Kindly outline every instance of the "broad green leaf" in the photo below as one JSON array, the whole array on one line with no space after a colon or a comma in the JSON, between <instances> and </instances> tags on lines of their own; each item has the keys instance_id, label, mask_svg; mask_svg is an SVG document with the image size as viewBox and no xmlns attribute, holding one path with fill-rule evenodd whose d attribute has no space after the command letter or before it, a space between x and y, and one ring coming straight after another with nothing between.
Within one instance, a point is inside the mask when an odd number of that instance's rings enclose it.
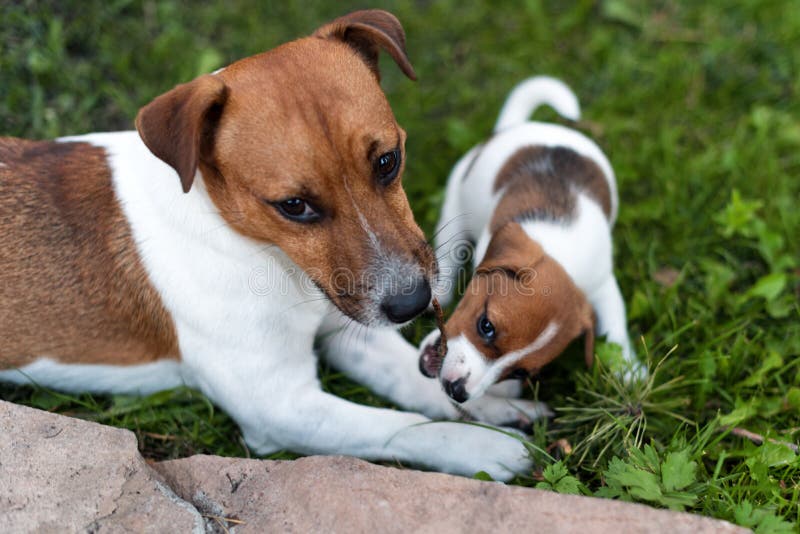
<instances>
[{"instance_id":1,"label":"broad green leaf","mask_svg":"<svg viewBox=\"0 0 800 534\"><path fill-rule=\"evenodd\" d=\"M619 371L624 370L626 361L622 353L621 347L615 343L602 342L596 344L595 353L597 358L605 368L609 369L612 371Z\"/></svg>"},{"instance_id":2,"label":"broad green leaf","mask_svg":"<svg viewBox=\"0 0 800 534\"><path fill-rule=\"evenodd\" d=\"M777 272L763 276L747 291L746 295L750 297L761 297L770 302L779 296L787 284L787 277L785 273Z\"/></svg>"},{"instance_id":3,"label":"broad green leaf","mask_svg":"<svg viewBox=\"0 0 800 534\"><path fill-rule=\"evenodd\" d=\"M758 456L768 467L773 467L796 464L798 460L797 454L790 448L786 445L769 441L765 441L758 449Z\"/></svg>"},{"instance_id":4,"label":"broad green leaf","mask_svg":"<svg viewBox=\"0 0 800 534\"><path fill-rule=\"evenodd\" d=\"M542 489L553 491L560 493L575 494L577 495L582 493L581 490L582 485L578 479L571 475L561 460L546 467L541 475L545 478L545 481L538 483L536 487Z\"/></svg>"},{"instance_id":5,"label":"broad green leaf","mask_svg":"<svg viewBox=\"0 0 800 534\"><path fill-rule=\"evenodd\" d=\"M789 390L786 395L786 406L791 410L800 410L800 387L796 387L792 386Z\"/></svg>"},{"instance_id":6,"label":"broad green leaf","mask_svg":"<svg viewBox=\"0 0 800 534\"><path fill-rule=\"evenodd\" d=\"M720 231L724 238L731 237L737 233L747 237L751 237L755 234L754 221L758 220L755 213L763 206L763 202L759 200L754 200L750 201L742 199L740 192L735 188L731 194L731 199L724 209L714 216L715 220L720 227Z\"/></svg>"},{"instance_id":7,"label":"broad green leaf","mask_svg":"<svg viewBox=\"0 0 800 534\"><path fill-rule=\"evenodd\" d=\"M690 460L688 450L683 450L678 452L672 452L667 454L665 459L661 466L662 483L664 488L667 492L684 489L695 481L695 475L697 467L696 462Z\"/></svg>"},{"instance_id":8,"label":"broad green leaf","mask_svg":"<svg viewBox=\"0 0 800 534\"><path fill-rule=\"evenodd\" d=\"M749 500L743 500L734 507L733 513L735 522L740 525L752 529L758 534L779 534L795 532L793 526L779 517L769 510L761 508L756 509Z\"/></svg>"},{"instance_id":9,"label":"broad green leaf","mask_svg":"<svg viewBox=\"0 0 800 534\"><path fill-rule=\"evenodd\" d=\"M629 494L635 498L648 501L658 501L662 494L658 479L655 474L635 467L626 463L618 458L612 458L609 464L609 468L605 474L606 481L613 481L624 488Z\"/></svg>"},{"instance_id":10,"label":"broad green leaf","mask_svg":"<svg viewBox=\"0 0 800 534\"><path fill-rule=\"evenodd\" d=\"M754 509L752 504L747 499L734 506L734 518L737 524L746 527L754 527L758 521L754 514Z\"/></svg>"},{"instance_id":11,"label":"broad green leaf","mask_svg":"<svg viewBox=\"0 0 800 534\"><path fill-rule=\"evenodd\" d=\"M698 499L697 495L686 492L669 492L671 493L666 493L659 499L659 503L673 510L683 510L688 507L693 505Z\"/></svg>"},{"instance_id":12,"label":"broad green leaf","mask_svg":"<svg viewBox=\"0 0 800 534\"><path fill-rule=\"evenodd\" d=\"M784 364L782 357L777 352L771 351L763 361L757 370L740 384L742 386L750 387L759 385L763 383L770 372L775 369L779 368Z\"/></svg>"},{"instance_id":13,"label":"broad green leaf","mask_svg":"<svg viewBox=\"0 0 800 534\"><path fill-rule=\"evenodd\" d=\"M757 408L752 403L744 404L737 400L737 405L735 409L728 414L724 415L720 418L720 424L724 426L732 426L740 423L752 417L757 414Z\"/></svg>"},{"instance_id":14,"label":"broad green leaf","mask_svg":"<svg viewBox=\"0 0 800 534\"><path fill-rule=\"evenodd\" d=\"M566 494L581 495L581 483L574 476L569 475L560 479L555 486L555 491L559 493Z\"/></svg>"},{"instance_id":15,"label":"broad green leaf","mask_svg":"<svg viewBox=\"0 0 800 534\"><path fill-rule=\"evenodd\" d=\"M556 463L549 465L544 469L542 474L546 481L552 483L556 482L565 476L570 475L567 469L561 460Z\"/></svg>"}]
</instances>

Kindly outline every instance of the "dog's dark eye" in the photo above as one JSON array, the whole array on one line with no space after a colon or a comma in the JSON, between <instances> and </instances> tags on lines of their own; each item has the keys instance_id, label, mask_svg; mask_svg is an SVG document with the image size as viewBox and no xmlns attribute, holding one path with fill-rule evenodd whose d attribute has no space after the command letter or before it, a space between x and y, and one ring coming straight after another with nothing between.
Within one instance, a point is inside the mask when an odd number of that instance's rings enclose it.
<instances>
[{"instance_id":1,"label":"dog's dark eye","mask_svg":"<svg viewBox=\"0 0 800 534\"><path fill-rule=\"evenodd\" d=\"M394 150L383 154L377 158L374 164L377 177L378 180L381 185L387 185L395 179L398 173L400 166L401 155L399 150Z\"/></svg>"},{"instance_id":2,"label":"dog's dark eye","mask_svg":"<svg viewBox=\"0 0 800 534\"><path fill-rule=\"evenodd\" d=\"M282 216L295 222L306 223L315 222L320 219L320 214L313 208L311 204L304 200L299 198L291 198L286 200L272 203Z\"/></svg>"},{"instance_id":3,"label":"dog's dark eye","mask_svg":"<svg viewBox=\"0 0 800 534\"><path fill-rule=\"evenodd\" d=\"M492 322L487 318L485 314L482 314L479 318L476 325L478 333L482 339L488 343L492 343L495 339L496 335L496 331L494 326Z\"/></svg>"}]
</instances>

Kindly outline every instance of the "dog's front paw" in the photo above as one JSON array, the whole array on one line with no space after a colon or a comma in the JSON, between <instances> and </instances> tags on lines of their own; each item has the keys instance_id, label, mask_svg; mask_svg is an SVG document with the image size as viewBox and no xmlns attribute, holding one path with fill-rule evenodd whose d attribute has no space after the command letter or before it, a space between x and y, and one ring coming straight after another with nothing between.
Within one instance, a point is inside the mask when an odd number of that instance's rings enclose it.
<instances>
[{"instance_id":1,"label":"dog's front paw","mask_svg":"<svg viewBox=\"0 0 800 534\"><path fill-rule=\"evenodd\" d=\"M515 399L485 395L477 399L468 402L463 405L464 411L478 421L496 425L526 429L530 427L534 421L543 417L552 417L554 414L545 403L541 402L519 399Z\"/></svg>"},{"instance_id":2,"label":"dog's front paw","mask_svg":"<svg viewBox=\"0 0 800 534\"><path fill-rule=\"evenodd\" d=\"M444 448L437 450L437 455L441 455L435 463L434 468L448 472L470 477L482 471L490 475L494 480L507 481L517 475L530 474L533 464L528 451L517 432L507 429L494 429L463 423L454 422L435 424L430 427L438 427L448 445Z\"/></svg>"}]
</instances>

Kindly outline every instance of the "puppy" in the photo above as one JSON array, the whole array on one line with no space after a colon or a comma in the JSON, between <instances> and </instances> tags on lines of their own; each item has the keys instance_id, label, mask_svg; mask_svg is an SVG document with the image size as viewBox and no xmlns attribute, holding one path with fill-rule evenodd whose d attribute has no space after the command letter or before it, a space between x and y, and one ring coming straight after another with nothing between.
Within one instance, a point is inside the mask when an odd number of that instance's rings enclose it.
<instances>
[{"instance_id":1,"label":"puppy","mask_svg":"<svg viewBox=\"0 0 800 534\"><path fill-rule=\"evenodd\" d=\"M409 78L416 78L405 50L405 35L397 19L385 11L367 10L340 17L305 37L174 88L140 109L135 132L98 133L46 142L0 138L0 379L21 383L32 382L61 390L145 394L185 384L200 390L237 421L249 446L261 455L286 448L304 454L348 454L370 459L401 461L469 476L482 469L504 480L531 467L525 446L499 432L468 425L430 424L430 417L458 417L458 412L439 388L417 372L417 350L387 326L406 323L429 305L436 258L415 223L400 181L404 165L406 134L396 121L379 84L378 51L384 48ZM422 414L360 406L323 392L318 379L315 339L332 364L388 399ZM513 410L536 412L536 404L510 404L496 397L476 411L483 422L504 423L514 418Z\"/></svg>"},{"instance_id":2,"label":"puppy","mask_svg":"<svg viewBox=\"0 0 800 534\"><path fill-rule=\"evenodd\" d=\"M439 378L446 393L459 403L479 397L495 382L536 372L560 354L574 338L584 335L586 363L591 365L595 331L621 346L627 360L633 356L626 328L625 306L613 273L611 232L618 210L616 181L609 161L595 143L577 131L555 124L528 121L530 114L541 104L549 105L565 118L578 121L580 112L577 98L565 84L550 77L535 77L522 82L511 92L498 118L492 138L472 149L457 163L448 180L445 202L437 231L437 250L442 250L440 292L442 301L448 303L458 266L458 239L477 241L474 255L475 271L465 293L446 325L447 353L442 361L439 354L441 339L435 330L423 341L419 367L424 375Z\"/></svg>"}]
</instances>

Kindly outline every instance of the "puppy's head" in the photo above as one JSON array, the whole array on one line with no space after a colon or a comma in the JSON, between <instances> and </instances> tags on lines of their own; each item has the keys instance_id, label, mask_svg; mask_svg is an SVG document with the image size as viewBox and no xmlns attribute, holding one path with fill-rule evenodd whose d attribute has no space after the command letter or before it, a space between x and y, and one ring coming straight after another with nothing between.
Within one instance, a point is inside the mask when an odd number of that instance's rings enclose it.
<instances>
[{"instance_id":1,"label":"puppy's head","mask_svg":"<svg viewBox=\"0 0 800 534\"><path fill-rule=\"evenodd\" d=\"M442 361L436 354L441 342L437 333L424 340L420 363L421 372L429 376L438 376L446 392L459 403L482 395L488 387L500 380L532 374L561 354L570 342L581 334L585 335L585 352L587 365L592 363L594 341L592 308L583 294L560 265L526 234L519 224L512 222L501 228L493 238L462 299L445 326L447 353Z\"/></svg>"},{"instance_id":2,"label":"puppy's head","mask_svg":"<svg viewBox=\"0 0 800 534\"><path fill-rule=\"evenodd\" d=\"M140 110L136 127L148 148L177 171L184 191L189 192L199 169L209 195L228 224L240 233L283 250L344 313L363 323L403 323L426 308L431 298L429 281L436 271L435 257L415 222L400 181L405 161L405 133L396 121L379 84L378 50L385 49L410 79L416 77L406 55L404 31L395 17L385 11L369 10L346 15L318 29L312 36L294 41L267 52L238 61L215 74L204 75L161 96Z\"/></svg>"}]
</instances>

